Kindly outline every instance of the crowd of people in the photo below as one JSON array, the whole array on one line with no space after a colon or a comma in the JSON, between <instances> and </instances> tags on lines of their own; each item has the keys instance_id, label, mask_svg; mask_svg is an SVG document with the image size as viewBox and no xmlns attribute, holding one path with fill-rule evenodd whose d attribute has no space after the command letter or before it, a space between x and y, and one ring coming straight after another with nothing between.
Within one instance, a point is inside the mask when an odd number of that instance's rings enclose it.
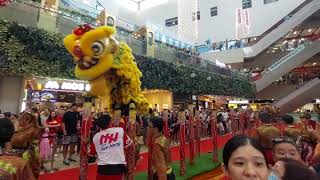
<instances>
[{"instance_id":1,"label":"crowd of people","mask_svg":"<svg viewBox=\"0 0 320 180\"><path fill-rule=\"evenodd\" d=\"M191 112L185 110L183 124L186 124L185 133L188 138L191 126L196 130L195 138L204 139L212 138L212 120L216 122L217 131L220 136L231 133L235 136L224 146L223 154L224 170L225 174L235 180L249 179L255 177L262 179L283 179L298 180L301 174L294 174L290 171L297 171L305 173L302 177L308 180L313 180L320 171L320 127L315 121L311 120L309 114L302 114L299 123L294 123L293 117L287 115L281 116L263 110L257 113L249 109L227 109L221 108L213 118L212 111L204 109L200 111ZM170 165L170 154L169 147L179 145L179 140L181 120L178 115L182 111L171 110L167 112L159 112L155 109L150 109L149 113L145 115L136 114L136 138L128 137L126 130L126 122L125 117L116 125L105 108L104 112L93 113L90 139L87 140L90 145L88 149L89 162L98 162L98 172L97 179L111 178L120 179L124 177L126 170L126 160L125 153L127 148L136 148L136 162L140 158L139 153L140 147L148 145L148 139L150 128L152 133L155 146L151 149L155 155L152 160L154 179L174 179L174 173ZM32 133L33 140L38 139L39 155L38 163L41 171L46 172L58 170L55 164L56 153L62 149L63 163L66 167L75 162L75 153L80 151L80 128L82 117L81 109L73 103L69 110L59 109L52 110L45 108L40 112L35 108L17 115L8 112L0 114L0 131L1 149L0 163L6 162L10 168L4 170L0 168L1 176L11 177L14 173L17 179L34 179L28 177L36 177L40 174L29 159L24 160L14 155L18 149L29 149L29 144L19 147L14 142L20 132L25 132L29 127L27 123L36 122L35 128L40 129L38 134ZM169 136L164 136L165 120L168 124ZM51 169L46 169L43 164L49 160ZM20 135L27 142L28 136L24 134ZM25 159L23 153L19 156ZM187 137L185 142L190 141ZM32 132L36 132L33 128Z\"/></svg>"},{"instance_id":2,"label":"crowd of people","mask_svg":"<svg viewBox=\"0 0 320 180\"><path fill-rule=\"evenodd\" d=\"M255 132L249 136L239 135L241 136L235 136L227 142L224 148L223 154L224 170L225 174L233 180L239 180L255 178L262 179L269 179L294 180L305 179L312 180L319 179L320 168L320 137L319 126L316 121L311 120L309 114L304 114L300 116L300 123L294 123L293 116L283 115L281 121L274 121L274 118L268 112L263 112L258 116L262 124L258 127L254 128Z\"/></svg>"}]
</instances>

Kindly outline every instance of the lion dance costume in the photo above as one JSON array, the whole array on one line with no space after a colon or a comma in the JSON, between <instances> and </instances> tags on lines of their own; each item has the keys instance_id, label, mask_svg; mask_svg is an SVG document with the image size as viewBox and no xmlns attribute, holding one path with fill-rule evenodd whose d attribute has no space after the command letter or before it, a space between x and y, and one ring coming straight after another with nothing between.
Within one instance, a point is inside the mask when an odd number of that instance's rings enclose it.
<instances>
[{"instance_id":1,"label":"lion dance costume","mask_svg":"<svg viewBox=\"0 0 320 180\"><path fill-rule=\"evenodd\" d=\"M88 80L91 86L90 93L94 96L104 98L107 102L107 108L111 110L121 110L125 113L125 108L132 109L132 104L139 113L146 113L149 105L141 92L141 83L140 79L142 74L138 68L131 50L128 45L122 42L118 43L113 36L116 30L112 27L104 26L94 29L87 25L83 25L75 29L72 34L68 35L64 40L64 44L67 50L73 57L76 64L75 71L76 77L83 80ZM134 149L127 152L128 160L128 168L129 180L133 173L133 169L131 159L131 153L134 159ZM81 174L79 179L85 179L86 173ZM81 168L86 161L85 160L83 164L81 161ZM130 114L123 113L128 117ZM133 120L129 121L133 124ZM87 123L88 127L91 123Z\"/></svg>"},{"instance_id":2,"label":"lion dance costume","mask_svg":"<svg viewBox=\"0 0 320 180\"><path fill-rule=\"evenodd\" d=\"M75 74L79 79L88 80L91 86L91 94L95 96L104 97L108 98L108 106L111 110L114 105L127 105L132 102L136 104L137 110L141 112L147 112L148 104L141 92L141 83L140 78L142 74L138 68L131 51L127 44L123 43L119 43L114 39L113 34L115 33L115 29L111 27L103 26L92 30L87 24L76 29L73 34L68 35L64 40L65 47L74 58L75 64L76 62Z\"/></svg>"}]
</instances>

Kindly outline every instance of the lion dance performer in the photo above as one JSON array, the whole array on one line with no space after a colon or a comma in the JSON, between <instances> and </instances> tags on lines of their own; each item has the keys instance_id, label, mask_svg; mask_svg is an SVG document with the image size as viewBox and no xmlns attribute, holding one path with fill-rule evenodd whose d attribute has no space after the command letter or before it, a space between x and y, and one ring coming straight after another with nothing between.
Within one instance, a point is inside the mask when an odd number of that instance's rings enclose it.
<instances>
[{"instance_id":1,"label":"lion dance performer","mask_svg":"<svg viewBox=\"0 0 320 180\"><path fill-rule=\"evenodd\" d=\"M11 145L13 149L14 154L21 157L27 161L28 161L34 175L36 179L37 177L38 179L40 171L39 154L39 140L38 138L43 128L39 127L38 124L36 117L29 113L24 113L20 116L19 121L19 130L13 134L12 138L11 139Z\"/></svg>"},{"instance_id":2,"label":"lion dance performer","mask_svg":"<svg viewBox=\"0 0 320 180\"><path fill-rule=\"evenodd\" d=\"M107 108L113 111L117 111L121 110L121 113L127 117L129 116L129 104L133 103L137 111L143 113L147 112L148 104L141 92L141 83L140 78L142 74L138 68L133 55L128 45L122 42L118 43L113 36L116 30L112 27L104 26L94 29L87 25L82 25L75 29L72 34L68 35L64 40L64 44L67 50L73 57L76 64L75 71L76 77L83 80L88 80L91 86L90 93L94 96L106 99L107 103ZM128 162L129 167L133 167L130 164L135 162ZM86 176L86 171L84 171L82 177ZM134 151L129 153L134 156ZM129 169L128 172L132 172L134 171ZM132 177L130 173L128 177Z\"/></svg>"}]
</instances>

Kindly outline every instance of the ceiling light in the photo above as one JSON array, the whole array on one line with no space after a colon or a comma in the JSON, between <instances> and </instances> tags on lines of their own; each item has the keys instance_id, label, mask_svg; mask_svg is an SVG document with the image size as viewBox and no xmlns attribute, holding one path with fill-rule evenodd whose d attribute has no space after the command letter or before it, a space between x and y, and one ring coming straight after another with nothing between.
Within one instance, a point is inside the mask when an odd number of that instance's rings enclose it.
<instances>
[{"instance_id":1,"label":"ceiling light","mask_svg":"<svg viewBox=\"0 0 320 180\"><path fill-rule=\"evenodd\" d=\"M309 34L312 30L313 29L308 29Z\"/></svg>"},{"instance_id":2,"label":"ceiling light","mask_svg":"<svg viewBox=\"0 0 320 180\"><path fill-rule=\"evenodd\" d=\"M286 40L282 43L285 44L287 43L287 40Z\"/></svg>"},{"instance_id":3,"label":"ceiling light","mask_svg":"<svg viewBox=\"0 0 320 180\"><path fill-rule=\"evenodd\" d=\"M313 66L316 66L318 64L315 62L314 61Z\"/></svg>"},{"instance_id":4,"label":"ceiling light","mask_svg":"<svg viewBox=\"0 0 320 180\"><path fill-rule=\"evenodd\" d=\"M293 35L294 33L294 35L298 33L295 31L294 31Z\"/></svg>"},{"instance_id":5,"label":"ceiling light","mask_svg":"<svg viewBox=\"0 0 320 180\"><path fill-rule=\"evenodd\" d=\"M293 39L292 42L295 42L296 40L297 39Z\"/></svg>"}]
</instances>

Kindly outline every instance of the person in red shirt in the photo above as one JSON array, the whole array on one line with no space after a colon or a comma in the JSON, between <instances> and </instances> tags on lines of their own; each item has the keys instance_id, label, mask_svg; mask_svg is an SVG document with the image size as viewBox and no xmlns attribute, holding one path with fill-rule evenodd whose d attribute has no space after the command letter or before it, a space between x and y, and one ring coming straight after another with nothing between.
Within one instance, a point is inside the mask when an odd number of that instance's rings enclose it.
<instances>
[{"instance_id":1,"label":"person in red shirt","mask_svg":"<svg viewBox=\"0 0 320 180\"><path fill-rule=\"evenodd\" d=\"M57 147L61 144L62 132L61 126L62 120L56 113L55 111L52 111L46 121L46 123L49 129L50 144L52 145L52 149L51 166L51 171L56 171L59 169L55 168L54 167L54 157L57 151Z\"/></svg>"}]
</instances>

